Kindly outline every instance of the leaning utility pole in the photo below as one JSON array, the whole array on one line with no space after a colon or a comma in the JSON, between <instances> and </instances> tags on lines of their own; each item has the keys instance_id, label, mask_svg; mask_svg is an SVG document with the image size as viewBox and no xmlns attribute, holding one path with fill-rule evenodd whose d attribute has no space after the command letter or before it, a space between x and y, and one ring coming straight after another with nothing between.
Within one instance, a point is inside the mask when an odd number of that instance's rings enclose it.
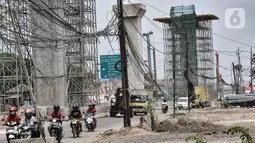
<instances>
[{"instance_id":1,"label":"leaning utility pole","mask_svg":"<svg viewBox=\"0 0 255 143\"><path fill-rule=\"evenodd\" d=\"M190 91L191 93L190 89L190 85L189 74L188 75L189 71L188 54L188 41L187 32L185 35L185 39L186 45L185 43L186 47L185 60L186 60L185 69L185 75L187 84L188 94L188 110L190 113Z\"/></svg>"},{"instance_id":2,"label":"leaning utility pole","mask_svg":"<svg viewBox=\"0 0 255 143\"><path fill-rule=\"evenodd\" d=\"M129 86L128 81L127 58L127 53L125 43L125 29L123 17L123 0L117 0L118 10L118 15L119 25L118 29L119 31L118 35L120 40L120 44L121 60L122 81L122 92L124 103L124 127L132 126L131 125L130 115L129 98Z\"/></svg>"},{"instance_id":3,"label":"leaning utility pole","mask_svg":"<svg viewBox=\"0 0 255 143\"><path fill-rule=\"evenodd\" d=\"M147 46L148 60L149 74L150 78L152 78L152 71L151 58L151 54L150 50L151 50L150 35L154 34L153 33L151 30L149 33L143 33L143 36L145 36L147 40Z\"/></svg>"},{"instance_id":4,"label":"leaning utility pole","mask_svg":"<svg viewBox=\"0 0 255 143\"><path fill-rule=\"evenodd\" d=\"M252 48L251 47L250 56L250 77L251 75L250 79L250 83L251 93L253 93L253 78L252 74L253 76L252 72L253 58Z\"/></svg>"}]
</instances>

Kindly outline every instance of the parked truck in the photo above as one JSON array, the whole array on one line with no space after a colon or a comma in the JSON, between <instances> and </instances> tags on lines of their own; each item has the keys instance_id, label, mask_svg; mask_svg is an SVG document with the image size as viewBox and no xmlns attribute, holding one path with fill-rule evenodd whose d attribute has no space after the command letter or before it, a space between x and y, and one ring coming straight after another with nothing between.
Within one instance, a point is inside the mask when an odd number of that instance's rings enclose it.
<instances>
[{"instance_id":1,"label":"parked truck","mask_svg":"<svg viewBox=\"0 0 255 143\"><path fill-rule=\"evenodd\" d=\"M134 115L136 115L138 113L142 113L146 115L147 115L148 111L148 105L149 107L148 101L153 98L153 91L146 89L135 89L130 91L130 106L132 107Z\"/></svg>"},{"instance_id":2,"label":"parked truck","mask_svg":"<svg viewBox=\"0 0 255 143\"><path fill-rule=\"evenodd\" d=\"M191 104L194 109L194 107L197 108L203 107L201 108L208 107L209 105L209 96L208 87L200 86L195 86L194 95L193 101L190 102L193 104Z\"/></svg>"},{"instance_id":3,"label":"parked truck","mask_svg":"<svg viewBox=\"0 0 255 143\"><path fill-rule=\"evenodd\" d=\"M121 88L117 88L115 95L115 98L111 98L110 114L110 117L116 117L117 114L123 115L124 113L124 102L121 90L122 90ZM132 119L133 115L133 113L131 105L130 107L130 116Z\"/></svg>"}]
</instances>

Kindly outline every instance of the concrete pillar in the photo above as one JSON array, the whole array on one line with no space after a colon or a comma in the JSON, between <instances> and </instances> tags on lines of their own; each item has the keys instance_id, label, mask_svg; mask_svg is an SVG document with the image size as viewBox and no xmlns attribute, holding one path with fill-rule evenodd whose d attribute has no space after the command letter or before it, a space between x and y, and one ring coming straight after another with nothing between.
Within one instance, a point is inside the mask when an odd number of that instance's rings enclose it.
<instances>
[{"instance_id":1,"label":"concrete pillar","mask_svg":"<svg viewBox=\"0 0 255 143\"><path fill-rule=\"evenodd\" d=\"M142 27L141 20L144 15L146 11L146 6L142 4L138 3L134 4L129 4L123 5L124 14L124 23L127 29L129 35L133 44L135 47L136 52L140 53L140 57L142 62L144 61L143 58L142 38ZM137 61L132 53L131 54L130 48L128 44L126 44L126 48L128 49L128 76L130 84L129 87L131 90L135 88L138 89L143 89L144 87L144 76L143 74L138 67L141 66L143 69L143 66L139 64L137 66ZM113 7L113 12L114 10L115 14L118 12L117 6L115 4Z\"/></svg>"},{"instance_id":2,"label":"concrete pillar","mask_svg":"<svg viewBox=\"0 0 255 143\"><path fill-rule=\"evenodd\" d=\"M45 137L45 141L43 138L35 138L25 139L11 140L10 143L56 143L56 139L53 137L47 137L46 139Z\"/></svg>"},{"instance_id":3,"label":"concrete pillar","mask_svg":"<svg viewBox=\"0 0 255 143\"><path fill-rule=\"evenodd\" d=\"M33 54L35 69L35 73L36 79L34 89L36 97L37 102L39 106L52 106L52 104L57 104L61 106L65 106L67 90L67 83L65 78L66 72L66 66L65 62L66 52L66 46L62 43L64 42L56 39L63 39L62 35L64 35L64 28L53 22L54 18L49 15L45 14L49 19L46 18L39 14L39 12L33 11L32 14L33 21L35 21L37 25L33 27L33 31L35 37L42 36L42 40L35 39L35 47L33 47ZM61 17L64 17L64 11L62 7L62 0L42 0ZM34 0L34 2L43 6L45 5L40 1Z\"/></svg>"}]
</instances>

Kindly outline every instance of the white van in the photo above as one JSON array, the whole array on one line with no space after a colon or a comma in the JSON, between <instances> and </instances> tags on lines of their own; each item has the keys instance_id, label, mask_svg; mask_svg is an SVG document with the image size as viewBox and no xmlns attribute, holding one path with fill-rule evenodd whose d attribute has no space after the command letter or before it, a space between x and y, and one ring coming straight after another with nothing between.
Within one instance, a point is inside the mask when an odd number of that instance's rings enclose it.
<instances>
[{"instance_id":1,"label":"white van","mask_svg":"<svg viewBox=\"0 0 255 143\"><path fill-rule=\"evenodd\" d=\"M179 110L182 109L188 109L188 97L180 97L179 99L178 97L177 103L177 107Z\"/></svg>"}]
</instances>

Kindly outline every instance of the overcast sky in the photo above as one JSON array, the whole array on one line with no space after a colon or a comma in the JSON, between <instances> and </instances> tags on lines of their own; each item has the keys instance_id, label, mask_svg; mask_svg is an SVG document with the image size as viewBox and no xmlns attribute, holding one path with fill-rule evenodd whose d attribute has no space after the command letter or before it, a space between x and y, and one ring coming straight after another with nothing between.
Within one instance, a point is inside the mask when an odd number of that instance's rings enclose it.
<instances>
[{"instance_id":1,"label":"overcast sky","mask_svg":"<svg viewBox=\"0 0 255 143\"><path fill-rule=\"evenodd\" d=\"M250 47L246 45L236 43L226 39L225 39L215 35L223 36L255 47L255 27L254 29L255 21L254 12L255 0L140 0L129 0L133 3L140 3L144 2L149 4L165 12L163 13L147 5L147 11L145 14L149 19L153 20L153 18L164 17L168 17L165 13L169 13L171 6L189 5L194 4L196 9L196 14L213 14L219 17L219 20L213 22L213 34L214 32L213 41L213 47L215 51L219 50L220 65L225 68L220 68L220 72L222 73L224 80L231 84L231 77L230 66L232 62L236 62L238 59L235 52L239 46L241 50L250 51ZM245 11L245 27L241 29L230 29L226 28L225 23L225 10L228 8L243 8ZM111 16L111 12L109 13L107 19L107 13L112 10L112 5L116 4L118 0L97 0L97 19L98 29L103 29L108 22L108 20ZM146 32L153 31L154 33L151 40L156 48L163 51L163 36L161 32L145 18L143 18L142 23L142 32ZM244 67L244 80L247 81L249 80L248 74L249 74L250 57L250 53L246 52L241 52L241 62ZM101 38L99 46L99 55L104 55L108 53L112 53L109 45L107 40ZM158 79L164 77L164 69L163 71L164 64L163 55L157 52ZM111 43L115 49L118 48L118 43ZM144 53L146 53L146 44L147 43L143 42ZM154 23L159 26L162 27L161 23L155 22ZM128 0L124 0L124 4L129 3ZM228 52L220 52L222 51L230 51ZM144 54L145 58L148 55ZM255 51L255 48L252 50Z\"/></svg>"}]
</instances>

